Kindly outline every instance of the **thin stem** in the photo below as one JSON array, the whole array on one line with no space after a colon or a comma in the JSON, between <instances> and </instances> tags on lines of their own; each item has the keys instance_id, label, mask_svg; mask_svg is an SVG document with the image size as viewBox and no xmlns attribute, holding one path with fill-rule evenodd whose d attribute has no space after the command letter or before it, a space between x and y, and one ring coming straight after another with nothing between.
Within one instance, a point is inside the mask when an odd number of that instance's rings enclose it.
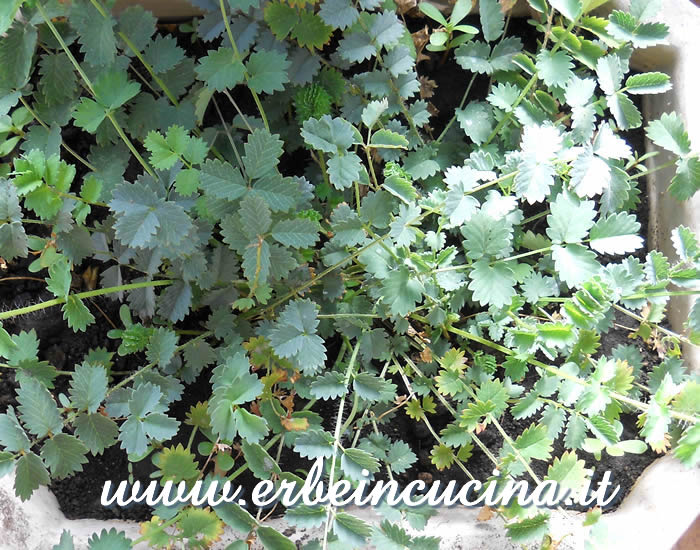
<instances>
[{"instance_id":1,"label":"thin stem","mask_svg":"<svg viewBox=\"0 0 700 550\"><path fill-rule=\"evenodd\" d=\"M342 419L346 395L341 398L337 415L333 446L333 457L331 462L329 483L332 484L334 480L337 454L340 442ZM350 381L359 350L359 340L354 347L344 378L344 386L347 387ZM328 535L330 530L330 526L333 507L329 504L324 528L323 541L322 546L323 550L327 550L328 544Z\"/></svg>"},{"instance_id":2,"label":"thin stem","mask_svg":"<svg viewBox=\"0 0 700 550\"><path fill-rule=\"evenodd\" d=\"M651 169L646 170L633 175L628 178L632 180L639 178L644 177L650 174L664 169L674 165L678 161L675 159L664 163Z\"/></svg>"},{"instance_id":3,"label":"thin stem","mask_svg":"<svg viewBox=\"0 0 700 550\"><path fill-rule=\"evenodd\" d=\"M613 304L613 307L617 310L634 319L641 323L648 323L652 324L656 327L658 331L672 338L678 339L680 341L688 345L699 346L690 340L682 336L655 323L652 323L640 316L617 304Z\"/></svg>"},{"instance_id":4,"label":"thin stem","mask_svg":"<svg viewBox=\"0 0 700 550\"><path fill-rule=\"evenodd\" d=\"M589 383L554 366L546 364L533 358L525 358L527 362L563 379L569 380L584 387L590 387ZM497 350L506 355L515 355L515 352L505 347L495 343L489 340L451 326L448 331L491 348ZM649 407L649 405L623 395L614 391L610 391L609 396L614 399L632 406L641 411L646 411ZM671 410L669 415L679 420L693 424L700 422L700 419L691 415Z\"/></svg>"},{"instance_id":5,"label":"thin stem","mask_svg":"<svg viewBox=\"0 0 700 550\"><path fill-rule=\"evenodd\" d=\"M42 6L41 2L37 2L36 6L45 22L85 84L93 97L97 97L92 83L70 51L62 37L53 24ZM149 175L156 179L158 179L150 166L141 156L135 148L131 141L124 132L111 111L105 110L105 114L115 128L120 137Z\"/></svg>"},{"instance_id":6,"label":"thin stem","mask_svg":"<svg viewBox=\"0 0 700 550\"><path fill-rule=\"evenodd\" d=\"M167 286L173 283L173 280L157 280L153 281L148 281L133 283L72 294L68 297L74 297L79 299L88 298L124 291L141 288L161 286ZM66 298L55 298L44 302L0 313L0 320L7 319L17 316L26 314L62 304L66 302Z\"/></svg>"},{"instance_id":7,"label":"thin stem","mask_svg":"<svg viewBox=\"0 0 700 550\"><path fill-rule=\"evenodd\" d=\"M236 102L228 91L229 90L224 90L223 93L229 100L240 116L250 133L252 133L253 129L249 123L246 116L245 116Z\"/></svg>"},{"instance_id":8,"label":"thin stem","mask_svg":"<svg viewBox=\"0 0 700 550\"><path fill-rule=\"evenodd\" d=\"M228 37L234 51L237 60L243 65L243 61L234 38L230 24L229 17L226 11L224 0L220 0L220 9ZM268 121L264 110L258 95L253 89L248 86L262 119L266 130L270 130ZM244 67L244 77L247 83L249 82L250 76Z\"/></svg>"},{"instance_id":9,"label":"thin stem","mask_svg":"<svg viewBox=\"0 0 700 550\"><path fill-rule=\"evenodd\" d=\"M474 73L465 91L458 108L462 109L468 97L468 95L477 77L478 73ZM447 133L449 129L455 121L457 117L456 112L452 117L439 136L436 141L436 143L440 143Z\"/></svg>"},{"instance_id":10,"label":"thin stem","mask_svg":"<svg viewBox=\"0 0 700 550\"><path fill-rule=\"evenodd\" d=\"M63 138L61 141L61 146L70 154L77 160L87 167L90 170L94 172L96 169L92 164L76 152L64 142ZM20 100L23 105L36 121L43 127L48 130L50 130L50 128L39 116L30 106L24 97L20 96Z\"/></svg>"},{"instance_id":11,"label":"thin stem","mask_svg":"<svg viewBox=\"0 0 700 550\"><path fill-rule=\"evenodd\" d=\"M231 146L240 168L246 180L248 179L245 169L245 167L234 140L229 128L223 116L223 114L218 104L217 100L213 96L212 100L218 115L222 123L223 127Z\"/></svg>"}]
</instances>

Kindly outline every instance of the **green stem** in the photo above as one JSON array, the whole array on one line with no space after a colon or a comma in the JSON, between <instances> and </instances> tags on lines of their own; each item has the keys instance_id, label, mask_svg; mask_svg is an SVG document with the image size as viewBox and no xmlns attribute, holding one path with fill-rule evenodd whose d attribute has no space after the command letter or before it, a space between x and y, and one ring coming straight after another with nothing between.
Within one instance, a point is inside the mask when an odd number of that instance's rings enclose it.
<instances>
[{"instance_id":1,"label":"green stem","mask_svg":"<svg viewBox=\"0 0 700 550\"><path fill-rule=\"evenodd\" d=\"M640 172L629 177L630 181L638 178L644 177L650 174L664 169L674 165L678 161L675 159L664 163L651 169Z\"/></svg>"},{"instance_id":2,"label":"green stem","mask_svg":"<svg viewBox=\"0 0 700 550\"><path fill-rule=\"evenodd\" d=\"M35 3L44 21L47 25L85 84L93 97L97 97L92 83L70 51L64 40L51 21L43 7L40 1ZM120 137L149 175L156 179L157 178L151 167L146 162L136 150L130 139L126 135L117 121L111 111L105 110L105 114L117 131Z\"/></svg>"},{"instance_id":3,"label":"green stem","mask_svg":"<svg viewBox=\"0 0 700 550\"><path fill-rule=\"evenodd\" d=\"M460 103L458 108L462 109L468 97L468 95L477 77L478 73L474 73L468 85ZM436 141L436 143L440 144L447 133L449 129L455 121L457 117L456 112L452 117L439 136Z\"/></svg>"},{"instance_id":4,"label":"green stem","mask_svg":"<svg viewBox=\"0 0 700 550\"><path fill-rule=\"evenodd\" d=\"M169 89L165 83L155 72L153 68L146 60L138 49L128 37L127 35L120 31L116 33L125 43L136 57L142 64L149 74L162 90L174 106L179 106L179 101Z\"/></svg>"},{"instance_id":5,"label":"green stem","mask_svg":"<svg viewBox=\"0 0 700 550\"><path fill-rule=\"evenodd\" d=\"M568 380L584 387L590 387L589 383L554 366L546 364L533 358L528 357L524 360L535 366L543 369L547 372L560 378ZM515 352L505 347L486 339L454 327L450 326L448 331L467 339L474 341L501 352L508 356L515 355ZM640 401L630 398L614 391L609 392L610 397L614 399L632 406L639 410L646 411L649 407L649 405ZM700 419L691 415L672 410L668 413L676 419L693 424L700 422Z\"/></svg>"},{"instance_id":6,"label":"green stem","mask_svg":"<svg viewBox=\"0 0 700 550\"><path fill-rule=\"evenodd\" d=\"M243 65L243 61L234 38L231 28L228 15L225 7L224 0L220 0L220 9L228 37L234 51L237 60ZM270 130L268 121L264 110L258 95L253 89L248 86L262 119L266 130ZM247 71L247 69L244 69L244 77L247 83L249 82L250 76Z\"/></svg>"},{"instance_id":7,"label":"green stem","mask_svg":"<svg viewBox=\"0 0 700 550\"><path fill-rule=\"evenodd\" d=\"M337 453L340 442L343 411L346 397L344 394L341 399L337 415L333 446L333 456L331 462L329 484L334 483ZM358 341L353 349L352 355L347 368L344 379L344 386L347 387L349 385L360 346ZM328 535L330 530L330 526L333 507L329 505L324 530L322 546L323 550L327 550L328 544Z\"/></svg>"},{"instance_id":8,"label":"green stem","mask_svg":"<svg viewBox=\"0 0 700 550\"><path fill-rule=\"evenodd\" d=\"M510 119L518 106L523 100L537 81L538 77L537 71L535 72L530 79L510 109L499 122L487 139L482 145L482 147L488 145ZM578 21L578 17L567 26L566 33L561 37L568 35ZM550 53L553 54L561 47L561 39L557 39Z\"/></svg>"},{"instance_id":9,"label":"green stem","mask_svg":"<svg viewBox=\"0 0 700 550\"><path fill-rule=\"evenodd\" d=\"M113 293L141 288L161 286L167 286L173 283L173 280L155 280L128 284L88 291L69 295L79 299L89 298ZM13 317L30 313L58 305L62 304L66 302L66 298L56 298L36 304L0 313L0 320L8 319Z\"/></svg>"},{"instance_id":10,"label":"green stem","mask_svg":"<svg viewBox=\"0 0 700 550\"><path fill-rule=\"evenodd\" d=\"M90 170L94 172L96 169L92 164L76 152L70 147L61 139L61 146L70 154ZM30 106L24 97L20 96L20 100L23 105L36 121L43 127L47 130L50 130L50 128L39 116Z\"/></svg>"}]
</instances>

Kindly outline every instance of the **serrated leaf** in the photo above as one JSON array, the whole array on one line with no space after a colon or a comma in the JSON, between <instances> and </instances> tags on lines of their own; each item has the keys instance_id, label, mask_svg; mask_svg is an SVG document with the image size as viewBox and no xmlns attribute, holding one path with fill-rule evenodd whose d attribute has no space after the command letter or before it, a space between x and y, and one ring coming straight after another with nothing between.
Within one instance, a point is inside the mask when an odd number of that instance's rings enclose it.
<instances>
[{"instance_id":1,"label":"serrated leaf","mask_svg":"<svg viewBox=\"0 0 700 550\"><path fill-rule=\"evenodd\" d=\"M81 332L85 330L87 326L93 323L96 320L90 311L80 298L74 295L69 295L63 307L62 306L63 317L67 322L70 328L77 332Z\"/></svg>"},{"instance_id":2,"label":"serrated leaf","mask_svg":"<svg viewBox=\"0 0 700 550\"><path fill-rule=\"evenodd\" d=\"M473 269L469 275L471 281L468 288L473 291L473 299L483 305L491 305L499 308L511 303L512 299L515 295L515 291L514 286L516 281L512 269L503 263L497 263L490 266L488 261L480 260L473 264Z\"/></svg>"},{"instance_id":3,"label":"serrated leaf","mask_svg":"<svg viewBox=\"0 0 700 550\"><path fill-rule=\"evenodd\" d=\"M370 401L388 402L393 400L396 389L395 384L371 374L367 373L360 373L354 376L353 384L353 388L360 398Z\"/></svg>"},{"instance_id":4,"label":"serrated leaf","mask_svg":"<svg viewBox=\"0 0 700 550\"><path fill-rule=\"evenodd\" d=\"M505 23L505 19L504 14L501 10L501 3L497 0L479 0L479 13L481 25L481 29L485 39L489 42L493 42L499 38L503 32Z\"/></svg>"},{"instance_id":5,"label":"serrated leaf","mask_svg":"<svg viewBox=\"0 0 700 550\"><path fill-rule=\"evenodd\" d=\"M279 134L270 134L267 130L261 129L256 129L249 135L244 148L245 154L243 158L243 162L248 178L263 178L273 173L283 152L283 143L279 138Z\"/></svg>"},{"instance_id":6,"label":"serrated leaf","mask_svg":"<svg viewBox=\"0 0 700 550\"><path fill-rule=\"evenodd\" d=\"M0 444L2 444L6 451L13 453L23 450L29 450L30 446L30 441L24 430L20 425L11 406L8 410L9 412L0 414Z\"/></svg>"},{"instance_id":7,"label":"serrated leaf","mask_svg":"<svg viewBox=\"0 0 700 550\"><path fill-rule=\"evenodd\" d=\"M264 12L264 18L274 35L280 40L286 38L299 21L299 17L298 10L288 4L281 2L269 2L266 6Z\"/></svg>"},{"instance_id":8,"label":"serrated leaf","mask_svg":"<svg viewBox=\"0 0 700 550\"><path fill-rule=\"evenodd\" d=\"M96 80L93 87L96 101L107 110L114 110L120 107L139 93L140 89L139 83L128 80L128 76L125 71L113 70L101 74Z\"/></svg>"},{"instance_id":9,"label":"serrated leaf","mask_svg":"<svg viewBox=\"0 0 700 550\"><path fill-rule=\"evenodd\" d=\"M649 72L629 76L625 85L630 94L654 94L663 93L671 89L671 85L670 78L667 74L659 72Z\"/></svg>"},{"instance_id":10,"label":"serrated leaf","mask_svg":"<svg viewBox=\"0 0 700 550\"><path fill-rule=\"evenodd\" d=\"M564 52L558 51L553 53L550 51L541 51L537 56L536 66L538 71L538 75L548 87L564 87L568 81L573 75L572 69L574 65L573 64L570 56Z\"/></svg>"},{"instance_id":11,"label":"serrated leaf","mask_svg":"<svg viewBox=\"0 0 700 550\"><path fill-rule=\"evenodd\" d=\"M321 49L329 41L333 31L332 27L325 24L323 20L318 14L307 11L302 11L300 15L299 22L293 27L291 35L298 42L301 47Z\"/></svg>"},{"instance_id":12,"label":"serrated leaf","mask_svg":"<svg viewBox=\"0 0 700 550\"><path fill-rule=\"evenodd\" d=\"M329 115L325 115L319 119L310 118L304 122L301 134L307 144L316 149L328 153L336 154L340 151L346 150L355 143L361 143L361 137L357 131L350 123L343 119L339 118L333 118Z\"/></svg>"},{"instance_id":13,"label":"serrated leaf","mask_svg":"<svg viewBox=\"0 0 700 550\"><path fill-rule=\"evenodd\" d=\"M99 413L81 414L75 421L75 433L88 448L93 455L100 454L107 448L116 443L118 432L118 426L113 420Z\"/></svg>"},{"instance_id":14,"label":"serrated leaf","mask_svg":"<svg viewBox=\"0 0 700 550\"><path fill-rule=\"evenodd\" d=\"M257 535L265 550L296 550L296 544L290 539L276 530L270 527L261 526L256 531Z\"/></svg>"},{"instance_id":15,"label":"serrated leaf","mask_svg":"<svg viewBox=\"0 0 700 550\"><path fill-rule=\"evenodd\" d=\"M161 74L166 72L174 67L184 59L185 53L183 49L178 46L174 36L166 36L156 35L155 39L147 45L143 54L144 59L150 64L156 74Z\"/></svg>"},{"instance_id":16,"label":"serrated leaf","mask_svg":"<svg viewBox=\"0 0 700 550\"><path fill-rule=\"evenodd\" d=\"M118 531L113 526L109 531L106 529L102 529L99 534L95 533L88 539L89 550L129 550L132 546L132 540L127 537L124 531Z\"/></svg>"},{"instance_id":17,"label":"serrated leaf","mask_svg":"<svg viewBox=\"0 0 700 550\"><path fill-rule=\"evenodd\" d=\"M202 58L199 64L196 68L197 77L206 83L207 87L216 91L223 91L234 87L243 81L245 72L245 68L242 62L236 58L234 51L230 48L222 47L215 51L210 50L206 57Z\"/></svg>"},{"instance_id":18,"label":"serrated leaf","mask_svg":"<svg viewBox=\"0 0 700 550\"><path fill-rule=\"evenodd\" d=\"M89 449L78 439L71 435L60 433L45 442L41 450L41 456L45 463L49 468L53 477L59 479L65 478L76 472L82 471L82 465L88 462L86 455Z\"/></svg>"},{"instance_id":19,"label":"serrated leaf","mask_svg":"<svg viewBox=\"0 0 700 550\"><path fill-rule=\"evenodd\" d=\"M370 525L358 518L344 512L339 512L335 514L332 526L334 532L343 543L355 546L360 546L364 545L366 538L370 536L372 531Z\"/></svg>"},{"instance_id":20,"label":"serrated leaf","mask_svg":"<svg viewBox=\"0 0 700 550\"><path fill-rule=\"evenodd\" d=\"M359 481L366 479L361 470L366 470L371 473L375 473L379 471L380 467L379 461L367 451L355 448L348 448L343 450L341 457L341 468L346 475L351 479Z\"/></svg>"},{"instance_id":21,"label":"serrated leaf","mask_svg":"<svg viewBox=\"0 0 700 550\"><path fill-rule=\"evenodd\" d=\"M377 46L382 47L387 47L395 45L404 33L404 27L394 11L381 11L376 15L372 24L369 30L369 35Z\"/></svg>"},{"instance_id":22,"label":"serrated leaf","mask_svg":"<svg viewBox=\"0 0 700 550\"><path fill-rule=\"evenodd\" d=\"M590 247L602 254L623 254L631 252L643 246L643 238L637 234L641 226L637 221L635 216L624 212L620 212L601 219L595 224L591 230L591 236Z\"/></svg>"},{"instance_id":23,"label":"serrated leaf","mask_svg":"<svg viewBox=\"0 0 700 550\"><path fill-rule=\"evenodd\" d=\"M640 112L631 100L623 92L618 92L608 97L608 105L620 129L624 130L637 128L641 126L642 120Z\"/></svg>"},{"instance_id":24,"label":"serrated leaf","mask_svg":"<svg viewBox=\"0 0 700 550\"><path fill-rule=\"evenodd\" d=\"M230 200L235 200L243 196L247 190L246 184L238 168L233 167L230 163L217 160L208 160L201 166L200 175L200 184L203 191L215 197Z\"/></svg>"},{"instance_id":25,"label":"serrated leaf","mask_svg":"<svg viewBox=\"0 0 700 550\"><path fill-rule=\"evenodd\" d=\"M362 168L362 160L353 152L332 156L327 162L327 169L330 181L335 188L340 190L348 188L352 186L354 182L359 180Z\"/></svg>"},{"instance_id":26,"label":"serrated leaf","mask_svg":"<svg viewBox=\"0 0 700 550\"><path fill-rule=\"evenodd\" d=\"M296 438L294 443L295 449L302 457L313 459L320 457L326 458L330 458L333 454L334 449L333 444L333 436L327 432L319 429L313 429L302 433Z\"/></svg>"},{"instance_id":27,"label":"serrated leaf","mask_svg":"<svg viewBox=\"0 0 700 550\"><path fill-rule=\"evenodd\" d=\"M62 432L63 422L57 406L47 388L38 381L32 378L23 378L17 391L18 410L22 421L30 433L40 438L50 433L56 434Z\"/></svg>"},{"instance_id":28,"label":"serrated leaf","mask_svg":"<svg viewBox=\"0 0 700 550\"><path fill-rule=\"evenodd\" d=\"M474 143L479 144L483 143L489 136L493 128L493 122L491 108L486 102L471 102L463 109L456 109L455 114L460 125L466 134Z\"/></svg>"},{"instance_id":29,"label":"serrated leaf","mask_svg":"<svg viewBox=\"0 0 700 550\"><path fill-rule=\"evenodd\" d=\"M0 42L0 81L6 89L20 89L27 83L32 65L32 58L37 42L37 32L35 27L29 24L22 24L17 22L7 30Z\"/></svg>"},{"instance_id":30,"label":"serrated leaf","mask_svg":"<svg viewBox=\"0 0 700 550\"><path fill-rule=\"evenodd\" d=\"M359 13L350 0L325 0L321 6L319 14L325 23L335 28L343 30L353 25L359 17Z\"/></svg>"},{"instance_id":31,"label":"serrated leaf","mask_svg":"<svg viewBox=\"0 0 700 550\"><path fill-rule=\"evenodd\" d=\"M277 223L273 228L271 233L273 238L285 246L290 246L296 248L305 248L313 246L319 238L319 228L318 223L307 218L292 218L294 219L283 220Z\"/></svg>"},{"instance_id":32,"label":"serrated leaf","mask_svg":"<svg viewBox=\"0 0 700 550\"><path fill-rule=\"evenodd\" d=\"M594 224L593 220L596 216L595 205L594 201L580 201L569 193L565 192L559 194L550 207L551 212L547 217L548 226L546 233L555 244L580 242L587 236L588 232Z\"/></svg>"},{"instance_id":33,"label":"serrated leaf","mask_svg":"<svg viewBox=\"0 0 700 550\"><path fill-rule=\"evenodd\" d=\"M506 528L509 538L515 542L520 543L537 539L541 539L548 531L549 514L544 513L513 523L506 524Z\"/></svg>"},{"instance_id":34,"label":"serrated leaf","mask_svg":"<svg viewBox=\"0 0 700 550\"><path fill-rule=\"evenodd\" d=\"M166 368L170 362L174 355L177 347L178 337L175 332L164 327L158 327L152 333L147 346L146 357L150 363L155 363L162 368Z\"/></svg>"},{"instance_id":35,"label":"serrated leaf","mask_svg":"<svg viewBox=\"0 0 700 550\"><path fill-rule=\"evenodd\" d=\"M16 462L15 471L15 480L14 484L15 490L15 494L23 501L28 500L34 491L41 485L48 485L50 481L49 474L40 457L32 452L28 452L20 457Z\"/></svg>"},{"instance_id":36,"label":"serrated leaf","mask_svg":"<svg viewBox=\"0 0 700 550\"><path fill-rule=\"evenodd\" d=\"M669 187L669 191L673 197L680 201L685 201L692 197L700 188L700 159L695 156L683 157L676 162L676 173L673 178Z\"/></svg>"},{"instance_id":37,"label":"serrated leaf","mask_svg":"<svg viewBox=\"0 0 700 550\"><path fill-rule=\"evenodd\" d=\"M404 316L414 310L416 306L422 299L423 286L419 279L412 277L408 269L402 266L401 268L391 271L387 277L383 280L382 295L382 300L389 305L391 313L395 315Z\"/></svg>"},{"instance_id":38,"label":"serrated leaf","mask_svg":"<svg viewBox=\"0 0 700 550\"><path fill-rule=\"evenodd\" d=\"M68 99L72 98L77 88L77 80L71 63L64 51L59 53L46 55L42 57L39 63L41 78L39 84L39 88L49 105L59 104Z\"/></svg>"},{"instance_id":39,"label":"serrated leaf","mask_svg":"<svg viewBox=\"0 0 700 550\"><path fill-rule=\"evenodd\" d=\"M674 111L670 113L663 113L659 119L651 122L646 129L646 135L654 144L680 156L689 154L691 150L691 145L682 120Z\"/></svg>"},{"instance_id":40,"label":"serrated leaf","mask_svg":"<svg viewBox=\"0 0 700 550\"><path fill-rule=\"evenodd\" d=\"M392 443L387 455L386 461L394 473L399 474L403 473L415 463L417 459L416 455L404 441L396 441Z\"/></svg>"},{"instance_id":41,"label":"serrated leaf","mask_svg":"<svg viewBox=\"0 0 700 550\"><path fill-rule=\"evenodd\" d=\"M312 372L324 364L326 357L325 347L322 338L316 334L318 324L316 304L307 299L305 300L297 300L288 304L279 317L275 326L270 332L270 343L277 354L282 357L291 358L304 370Z\"/></svg>"},{"instance_id":42,"label":"serrated leaf","mask_svg":"<svg viewBox=\"0 0 700 550\"><path fill-rule=\"evenodd\" d=\"M332 371L320 376L318 376L311 385L311 393L318 399L328 400L329 399L336 399L346 394L347 392L347 388L344 384L344 379L341 373Z\"/></svg>"},{"instance_id":43,"label":"serrated leaf","mask_svg":"<svg viewBox=\"0 0 700 550\"><path fill-rule=\"evenodd\" d=\"M79 410L85 409L88 413L95 413L106 395L108 383L106 369L102 366L85 363L75 367L70 384L70 389L69 391L72 405Z\"/></svg>"},{"instance_id":44,"label":"serrated leaf","mask_svg":"<svg viewBox=\"0 0 700 550\"><path fill-rule=\"evenodd\" d=\"M524 430L520 436L515 440L514 447L524 459L528 461L532 459L541 460L548 460L551 454L552 448L552 439L548 437L546 427L540 425L532 424Z\"/></svg>"},{"instance_id":45,"label":"serrated leaf","mask_svg":"<svg viewBox=\"0 0 700 550\"><path fill-rule=\"evenodd\" d=\"M288 70L291 64L286 55L276 51L271 51L261 50L253 53L247 61L246 68L250 76L248 80L248 86L257 93L265 93L270 94L276 91L283 91L285 83L289 82Z\"/></svg>"},{"instance_id":46,"label":"serrated leaf","mask_svg":"<svg viewBox=\"0 0 700 550\"><path fill-rule=\"evenodd\" d=\"M609 22L607 26L607 31L615 38L622 41L630 41L635 48L644 48L664 43L669 31L668 27L662 23L639 23L633 15L618 10L614 10L609 17Z\"/></svg>"},{"instance_id":47,"label":"serrated leaf","mask_svg":"<svg viewBox=\"0 0 700 550\"><path fill-rule=\"evenodd\" d=\"M493 67L489 61L489 57L491 53L491 49L487 43L479 41L473 41L460 45L455 51L455 58L457 62L461 67L474 73L489 74L493 73Z\"/></svg>"},{"instance_id":48,"label":"serrated leaf","mask_svg":"<svg viewBox=\"0 0 700 550\"><path fill-rule=\"evenodd\" d=\"M70 24L78 33L82 51L85 55L85 62L94 67L104 67L110 65L116 56L116 40L113 28L116 23L108 12L105 18L90 2L83 0L77 0L71 3L70 16Z\"/></svg>"},{"instance_id":49,"label":"serrated leaf","mask_svg":"<svg viewBox=\"0 0 700 550\"><path fill-rule=\"evenodd\" d=\"M247 442L256 443L267 436L269 430L266 420L259 416L251 414L243 408L237 407L233 414L233 419L237 432L242 439Z\"/></svg>"},{"instance_id":50,"label":"serrated leaf","mask_svg":"<svg viewBox=\"0 0 700 550\"><path fill-rule=\"evenodd\" d=\"M570 244L566 246L553 245L552 250L552 254L559 277L570 286L576 286L586 281L600 271L601 265L595 260L596 254L579 244Z\"/></svg>"}]
</instances>

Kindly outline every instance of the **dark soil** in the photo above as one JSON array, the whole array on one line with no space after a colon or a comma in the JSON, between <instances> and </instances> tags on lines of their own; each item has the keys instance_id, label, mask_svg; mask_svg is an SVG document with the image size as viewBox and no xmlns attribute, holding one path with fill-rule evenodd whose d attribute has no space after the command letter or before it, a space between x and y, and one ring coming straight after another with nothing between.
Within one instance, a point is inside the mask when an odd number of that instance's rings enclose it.
<instances>
[{"instance_id":1,"label":"dark soil","mask_svg":"<svg viewBox=\"0 0 700 550\"><path fill-rule=\"evenodd\" d=\"M84 333L75 333L67 327L59 308L52 308L5 322L5 328L12 332L35 330L41 342L40 359L48 361L58 369L70 371L81 362L90 349L102 347L113 353L114 371L129 372L142 365L132 357L124 358L115 353L119 343L106 337L113 323L119 325L118 302L102 297L88 304L96 320ZM151 509L144 505L105 508L99 504L104 481L128 479L130 472L126 453L115 444L101 455L92 457L81 472L70 478L53 482L50 488L58 500L64 514L69 518L84 518L145 520L151 517ZM440 472L430 463L430 452L436 442L423 424L415 423L402 410L382 427L387 435L407 442L418 457L416 464L397 479L404 484L418 478L427 481L469 480L456 466ZM456 66L451 55L443 65L437 56L419 66L419 73L433 79L438 87L432 101L439 111L433 125L436 136L451 117L452 109L459 104L469 79L455 82ZM19 277L24 279L0 282L0 307L5 310L23 306L50 298L45 290L44 273L29 273L27 267L33 258L9 264L2 278ZM604 453L600 462L585 453L580 453L580 458L587 458L587 467L595 467L597 472L614 471L614 482L621 485L620 499L626 495L640 474L657 456L649 451L643 455L625 455L616 459ZM206 399L210 392L209 371L204 371L198 380L186 387L182 400L174 404L168 414L183 421L190 406ZM477 447L465 466L478 480L485 481L492 473L493 465ZM17 406L14 398L17 387L12 371L3 371L0 381L0 412L6 410L8 405ZM608 355L616 345L630 343L626 329L613 328L603 339L599 353ZM294 471L299 468L308 469L309 463L286 449L279 460L283 471ZM494 454L498 454L503 440L493 426L488 426L479 436ZM534 419L516 420L506 413L501 423L507 432L518 436ZM154 468L149 458L133 466L133 477L147 483ZM512 20L510 28L523 36L528 46L533 47L531 28L522 20ZM439 404L437 413L430 420L438 431L454 418ZM329 425L335 418L337 404L326 402L315 408ZM87 155L90 143L72 143L72 128L66 128L62 137L81 154ZM650 370L659 362L658 356L650 349L640 348L646 362L645 369ZM622 439L634 437L636 417L624 414L625 431ZM474 97L483 99L489 78L479 77L474 86ZM636 150L643 150L643 132L630 132L627 138ZM646 194L642 193L638 216L646 233L647 212ZM250 492L256 481L250 473L246 473L235 480ZM67 376L59 376L55 381L54 395L67 392ZM533 468L540 477L546 473L546 463L534 461ZM421 29L425 21L408 20L411 31ZM554 444L554 456L560 455L564 449L560 437ZM195 319L178 327L200 329ZM175 439L167 444L188 443L183 440ZM134 165L127 170L127 177L137 169ZM524 385L534 380L532 370ZM81 272L88 266L76 266L76 271ZM182 438L189 434L189 430L183 430ZM246 109L247 96L241 100ZM237 466L242 463L242 457L237 459ZM26 278L39 277L39 281Z\"/></svg>"}]
</instances>

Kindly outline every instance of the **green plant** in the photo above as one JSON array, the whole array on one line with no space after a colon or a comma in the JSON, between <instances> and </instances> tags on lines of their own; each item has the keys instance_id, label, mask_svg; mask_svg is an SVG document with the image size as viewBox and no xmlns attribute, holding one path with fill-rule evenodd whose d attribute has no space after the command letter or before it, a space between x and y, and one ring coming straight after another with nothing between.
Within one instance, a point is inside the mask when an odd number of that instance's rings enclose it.
<instances>
[{"instance_id":1,"label":"green plant","mask_svg":"<svg viewBox=\"0 0 700 550\"><path fill-rule=\"evenodd\" d=\"M535 475L531 462L549 462L548 478L573 487L587 474L582 456L671 449L688 466L700 461L700 384L683 366L680 344L700 344L700 300L696 300L682 335L660 326L670 295L699 293L700 244L691 230L679 226L672 235L678 262L656 252L617 259L644 246L635 213L646 158L631 149L619 132L643 125L631 95L664 92L672 86L664 73L628 74L631 51L664 42L667 28L651 21L657 2L633 0L629 13L614 10L608 19L589 14L580 0L529 0L540 39L536 52L525 51L518 36L510 36L498 0L480 0L482 40L466 41L465 4L443 24L467 85L463 99L436 138L429 102L421 98L414 43L390 0L326 0L322 3L246 0L195 0L206 16L180 28L180 39L156 32L156 20L141 8L129 8L116 19L102 0L12 1L0 7L0 115L12 137L2 152L23 151L0 167L0 254L7 264L34 255L27 269L44 277L53 299L0 313L3 322L60 306L67 324L78 333L97 321L89 300L100 295L120 300L120 325L109 332L116 349L96 348L65 372L40 359L37 333L0 329L1 367L16 374L18 406L0 415L0 474L16 469L15 493L26 500L37 487L80 471L90 456L118 444L134 462L151 460L161 481L234 480L249 468L258 479L299 480L278 466L283 452L307 458L327 457L325 475L357 484L361 469L393 478L416 463L409 445L382 432L392 415L405 414L426 425L435 438L432 464L469 471L469 458L477 448L491 458L503 478ZM294 543L236 504L214 508L159 506L138 542L205 546L220 536L224 523L243 533L241 541L257 537L267 549L292 548ZM437 548L436 537L412 537L396 522L400 514L421 529L432 510L386 512L388 520L375 527L331 506L287 509L286 518L296 526L324 525L321 543ZM669 192L684 201L700 188L700 163L677 114L671 113L647 124L647 137L678 157ZM645 379L634 347L618 346L609 358L596 352L617 311L639 322L633 337L665 346L666 358ZM514 541L536 540L547 532L548 512L510 506L498 508ZM179 421L169 410L201 374L211 383L211 394ZM99 266L99 288L75 292L72 277L87 262ZM115 530L94 535L90 547L128 548L134 543ZM621 441L622 412L638 414L639 437ZM505 413L533 421L523 433L507 433L500 424ZM332 428L324 427L317 406L330 399L340 403ZM496 428L504 443L495 454L479 438L483 428ZM469 96L478 74L491 77L484 97ZM454 417L445 427L431 422L439 404ZM115 354L132 358L134 371L114 371ZM84 139L85 154L67 136L71 123ZM562 436L567 452L552 461L552 442ZM196 59L185 54L186 41L207 50Z\"/></svg>"},{"instance_id":2,"label":"green plant","mask_svg":"<svg viewBox=\"0 0 700 550\"><path fill-rule=\"evenodd\" d=\"M471 9L471 3L467 0L458 0L455 4L450 14L449 19L445 19L441 12L433 4L426 2L420 2L419 7L420 11L431 19L440 24L441 28L432 32L430 36L430 43L425 47L430 51L448 51L466 42L479 33L480 30L470 25L460 23L468 14ZM496 4L488 4L489 8L501 9ZM455 35L456 32L461 34Z\"/></svg>"}]
</instances>

